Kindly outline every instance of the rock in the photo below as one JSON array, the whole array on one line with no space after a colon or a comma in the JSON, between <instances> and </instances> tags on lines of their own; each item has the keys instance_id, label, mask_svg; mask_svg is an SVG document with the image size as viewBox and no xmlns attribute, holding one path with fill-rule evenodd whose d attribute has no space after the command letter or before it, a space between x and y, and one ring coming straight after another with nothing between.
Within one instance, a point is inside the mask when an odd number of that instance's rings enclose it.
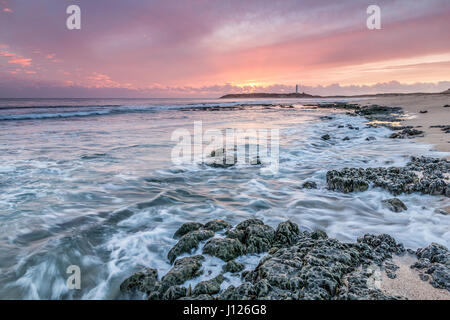
<instances>
[{"instance_id":1,"label":"rock","mask_svg":"<svg viewBox=\"0 0 450 320\"><path fill-rule=\"evenodd\" d=\"M186 296L187 294L187 290L185 287L181 286L171 286L170 288L166 290L162 297L162 300L176 300Z\"/></svg>"},{"instance_id":2,"label":"rock","mask_svg":"<svg viewBox=\"0 0 450 320\"><path fill-rule=\"evenodd\" d=\"M318 188L316 183L312 181L307 181L303 183L301 187L303 189L316 189Z\"/></svg>"},{"instance_id":3,"label":"rock","mask_svg":"<svg viewBox=\"0 0 450 320\"><path fill-rule=\"evenodd\" d=\"M172 286L181 285L186 281L193 278L198 276L203 272L201 271L202 263L205 258L199 254L195 256L181 258L175 261L174 265L165 276L161 279L161 283L162 291L166 292L165 291Z\"/></svg>"},{"instance_id":4,"label":"rock","mask_svg":"<svg viewBox=\"0 0 450 320\"><path fill-rule=\"evenodd\" d=\"M316 240L321 239L327 239L328 237L326 233L324 231L320 230L318 230L314 231L311 235L311 238Z\"/></svg>"},{"instance_id":5,"label":"rock","mask_svg":"<svg viewBox=\"0 0 450 320\"><path fill-rule=\"evenodd\" d=\"M157 276L158 278L158 272L156 269L148 268L144 268L144 269L134 274L122 282L119 289L123 292L133 292L138 291L144 293L149 293L156 289L158 285Z\"/></svg>"},{"instance_id":6,"label":"rock","mask_svg":"<svg viewBox=\"0 0 450 320\"><path fill-rule=\"evenodd\" d=\"M175 246L171 248L171 249L168 253L168 258L171 264L179 255L185 253L190 253L194 249L198 248L199 243L210 238L214 237L214 232L209 230L196 230L188 233L182 236Z\"/></svg>"},{"instance_id":7,"label":"rock","mask_svg":"<svg viewBox=\"0 0 450 320\"><path fill-rule=\"evenodd\" d=\"M220 231L225 229L229 229L233 226L227 222L221 219L217 219L210 221L205 224L205 229L210 230L215 232Z\"/></svg>"},{"instance_id":8,"label":"rock","mask_svg":"<svg viewBox=\"0 0 450 320\"><path fill-rule=\"evenodd\" d=\"M181 300L214 300L214 299L211 295L205 294L201 294L203 295L193 296L185 297L178 299Z\"/></svg>"},{"instance_id":9,"label":"rock","mask_svg":"<svg viewBox=\"0 0 450 320\"><path fill-rule=\"evenodd\" d=\"M326 175L327 183L329 189L346 193L350 192L367 190L370 183L375 187L380 187L387 190L395 195L406 193L418 192L426 194L441 195L450 195L450 185L444 181L444 174L450 173L450 162L445 159L419 157L421 158L413 157L406 167L400 167L356 168L345 168L341 170L334 170L328 171ZM417 173L417 171L422 175L420 179Z\"/></svg>"},{"instance_id":10,"label":"rock","mask_svg":"<svg viewBox=\"0 0 450 320\"><path fill-rule=\"evenodd\" d=\"M239 240L230 238L213 238L206 243L203 249L203 253L211 255L219 258L225 261L229 261L245 253L245 248Z\"/></svg>"},{"instance_id":11,"label":"rock","mask_svg":"<svg viewBox=\"0 0 450 320\"><path fill-rule=\"evenodd\" d=\"M234 285L229 286L218 298L220 300L250 300L255 298L255 294L253 286L251 283L244 283L237 287L232 286Z\"/></svg>"},{"instance_id":12,"label":"rock","mask_svg":"<svg viewBox=\"0 0 450 320\"><path fill-rule=\"evenodd\" d=\"M190 232L193 231L197 230L203 227L203 225L199 223L195 222L187 222L189 223L184 223L175 233L173 236L173 238L177 239Z\"/></svg>"},{"instance_id":13,"label":"rock","mask_svg":"<svg viewBox=\"0 0 450 320\"><path fill-rule=\"evenodd\" d=\"M221 274L216 277L212 279L205 281L199 282L195 287L193 291L193 295L210 294L208 295L219 293L221 284L225 279Z\"/></svg>"},{"instance_id":14,"label":"rock","mask_svg":"<svg viewBox=\"0 0 450 320\"><path fill-rule=\"evenodd\" d=\"M372 136L370 136L365 139L367 141L371 141L376 140L376 138Z\"/></svg>"},{"instance_id":15,"label":"rock","mask_svg":"<svg viewBox=\"0 0 450 320\"><path fill-rule=\"evenodd\" d=\"M275 230L271 227L267 225L262 225L254 224L248 226L245 231L244 245L247 246L245 250L247 254L267 252L271 248L274 238Z\"/></svg>"},{"instance_id":16,"label":"rock","mask_svg":"<svg viewBox=\"0 0 450 320\"><path fill-rule=\"evenodd\" d=\"M394 212L399 212L407 210L407 208L406 206L400 199L396 198L390 198L392 199L382 200L383 205L387 207L390 210Z\"/></svg>"},{"instance_id":17,"label":"rock","mask_svg":"<svg viewBox=\"0 0 450 320\"><path fill-rule=\"evenodd\" d=\"M408 129L404 129L401 131L391 134L389 137L393 139L403 139L408 138L423 137L424 131L419 130L415 129L407 128Z\"/></svg>"},{"instance_id":18,"label":"rock","mask_svg":"<svg viewBox=\"0 0 450 320\"><path fill-rule=\"evenodd\" d=\"M241 271L245 268L243 264L238 262L234 260L230 260L232 261L228 261L223 267L223 271L226 272L236 273Z\"/></svg>"},{"instance_id":19,"label":"rock","mask_svg":"<svg viewBox=\"0 0 450 320\"><path fill-rule=\"evenodd\" d=\"M442 107L446 108L450 107L450 105L446 104L448 105L445 105Z\"/></svg>"},{"instance_id":20,"label":"rock","mask_svg":"<svg viewBox=\"0 0 450 320\"><path fill-rule=\"evenodd\" d=\"M290 222L292 221L287 221L279 224L275 232L274 237L274 246L278 247L282 247L289 246L294 244L298 241L300 232L297 224Z\"/></svg>"},{"instance_id":21,"label":"rock","mask_svg":"<svg viewBox=\"0 0 450 320\"><path fill-rule=\"evenodd\" d=\"M426 110L420 110L419 113L424 114L429 112Z\"/></svg>"},{"instance_id":22,"label":"rock","mask_svg":"<svg viewBox=\"0 0 450 320\"><path fill-rule=\"evenodd\" d=\"M327 141L325 140L330 140L330 138L331 138L329 134L326 134L322 136L321 135L321 139Z\"/></svg>"},{"instance_id":23,"label":"rock","mask_svg":"<svg viewBox=\"0 0 450 320\"><path fill-rule=\"evenodd\" d=\"M341 140L346 141L350 140L350 137L347 136L345 137Z\"/></svg>"},{"instance_id":24,"label":"rock","mask_svg":"<svg viewBox=\"0 0 450 320\"><path fill-rule=\"evenodd\" d=\"M237 146L233 146L235 147L230 149L221 148L211 152L210 156L212 158L207 160L209 161L205 161L206 164L214 168L227 168L233 166L237 163Z\"/></svg>"},{"instance_id":25,"label":"rock","mask_svg":"<svg viewBox=\"0 0 450 320\"><path fill-rule=\"evenodd\" d=\"M433 243L428 246L417 250L416 255L419 260L410 267L420 270L430 277L430 284L437 288L444 289L450 291L450 254L449 250L445 247L437 243Z\"/></svg>"},{"instance_id":26,"label":"rock","mask_svg":"<svg viewBox=\"0 0 450 320\"><path fill-rule=\"evenodd\" d=\"M365 179L356 177L346 177L347 172L343 172L347 169L345 169L341 172L334 170L327 172L326 178L328 186L330 190L335 190L340 191L346 193L355 192L359 192L368 190L369 186L368 182Z\"/></svg>"},{"instance_id":27,"label":"rock","mask_svg":"<svg viewBox=\"0 0 450 320\"><path fill-rule=\"evenodd\" d=\"M397 244L394 238L386 234L382 234L378 236L367 234L357 239L357 243L368 245L372 249L370 255L364 247L360 247L364 253L364 255L377 265L381 265L384 260L392 258L392 254L402 255L406 251L402 244Z\"/></svg>"}]
</instances>

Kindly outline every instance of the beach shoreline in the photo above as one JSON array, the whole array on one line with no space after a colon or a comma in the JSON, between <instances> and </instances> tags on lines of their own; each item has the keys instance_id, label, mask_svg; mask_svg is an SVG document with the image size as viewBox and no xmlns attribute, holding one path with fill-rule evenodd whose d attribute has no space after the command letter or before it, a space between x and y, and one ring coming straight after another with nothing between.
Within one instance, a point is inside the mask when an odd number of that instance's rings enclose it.
<instances>
[{"instance_id":1,"label":"beach shoreline","mask_svg":"<svg viewBox=\"0 0 450 320\"><path fill-rule=\"evenodd\" d=\"M418 141L429 144L434 146L436 150L443 152L450 152L450 136L437 126L446 126L450 125L450 108L443 107L450 104L450 96L445 94L426 95L416 94L414 95L388 96L371 98L355 101L355 103L365 106L376 104L381 106L398 107L402 108L406 115L405 119L401 122L406 126L411 126L420 130L424 131L424 136L414 138ZM446 156L448 160L450 156Z\"/></svg>"}]
</instances>

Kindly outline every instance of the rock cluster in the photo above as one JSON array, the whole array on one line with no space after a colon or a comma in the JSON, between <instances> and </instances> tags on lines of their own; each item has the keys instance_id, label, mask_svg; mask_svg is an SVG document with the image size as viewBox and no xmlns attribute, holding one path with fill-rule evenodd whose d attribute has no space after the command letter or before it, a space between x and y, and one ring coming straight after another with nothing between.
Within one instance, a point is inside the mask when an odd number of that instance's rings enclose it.
<instances>
[{"instance_id":1,"label":"rock cluster","mask_svg":"<svg viewBox=\"0 0 450 320\"><path fill-rule=\"evenodd\" d=\"M433 243L426 247L416 251L416 255L419 260L413 265L411 267L423 272L420 276L422 280L426 281L430 280L431 285L437 288L447 289L450 292L450 253L446 247L435 243Z\"/></svg>"},{"instance_id":2,"label":"rock cluster","mask_svg":"<svg viewBox=\"0 0 450 320\"><path fill-rule=\"evenodd\" d=\"M395 139L403 139L408 138L423 137L424 135L424 131L416 129L410 128L406 128L402 130L394 133L389 136L390 138Z\"/></svg>"},{"instance_id":3,"label":"rock cluster","mask_svg":"<svg viewBox=\"0 0 450 320\"><path fill-rule=\"evenodd\" d=\"M399 299L403 298L387 295L374 285L373 278L376 270L385 270L389 277L394 278L397 267L389 261L395 255L405 254L405 248L388 235L366 235L358 239L356 243L343 243L335 239L330 239L325 232L318 230L313 232L301 231L298 226L290 221L280 223L276 230L257 219L248 219L232 228L222 220L210 223L214 226L222 225L226 229L224 238L211 238L204 247L202 253L213 255L227 261L220 274L208 280L197 283L194 288L183 286L185 282L202 274L202 267L205 257L201 255L191 256L177 259L167 274L159 280L157 269L146 268L132 275L121 284L120 289L124 292L140 292L146 294L149 299L219 299L223 300L280 299ZM417 250L418 262L411 267L423 271L422 277L429 277L433 286L450 290L450 274L449 251L444 247L433 243L429 247ZM246 267L233 259L240 255L267 252L254 269L249 271L241 271ZM175 234L181 234L188 230L182 237L204 229L206 225L196 225L192 223L183 225ZM228 276L241 276L242 284L238 286L231 285L223 289L222 285Z\"/></svg>"},{"instance_id":4,"label":"rock cluster","mask_svg":"<svg viewBox=\"0 0 450 320\"><path fill-rule=\"evenodd\" d=\"M421 157L412 157L406 167L395 167L359 168L345 168L341 170L332 170L327 172L326 177L327 184L329 189L347 193L351 192L366 191L370 185L383 188L395 195L406 193L418 192L426 194L437 195L445 195L450 197L450 186L447 175L450 173L450 162L444 159Z\"/></svg>"}]
</instances>

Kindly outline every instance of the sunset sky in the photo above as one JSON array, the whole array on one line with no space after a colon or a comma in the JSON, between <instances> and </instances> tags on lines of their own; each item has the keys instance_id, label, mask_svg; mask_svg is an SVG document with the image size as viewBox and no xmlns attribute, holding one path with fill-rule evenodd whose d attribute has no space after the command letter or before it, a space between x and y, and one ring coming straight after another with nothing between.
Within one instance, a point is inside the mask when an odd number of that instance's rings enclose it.
<instances>
[{"instance_id":1,"label":"sunset sky","mask_svg":"<svg viewBox=\"0 0 450 320\"><path fill-rule=\"evenodd\" d=\"M224 93L258 91L291 92L298 82L303 91L320 94L352 94L382 92L442 91L450 88L450 0L415 1L411 0L370 1L286 0L281 1L223 0L146 1L140 0L0 0L0 97L215 97ZM81 7L81 30L67 30L66 25L66 7L75 3ZM374 3L381 7L382 30L368 30L366 26L367 7Z\"/></svg>"}]
</instances>

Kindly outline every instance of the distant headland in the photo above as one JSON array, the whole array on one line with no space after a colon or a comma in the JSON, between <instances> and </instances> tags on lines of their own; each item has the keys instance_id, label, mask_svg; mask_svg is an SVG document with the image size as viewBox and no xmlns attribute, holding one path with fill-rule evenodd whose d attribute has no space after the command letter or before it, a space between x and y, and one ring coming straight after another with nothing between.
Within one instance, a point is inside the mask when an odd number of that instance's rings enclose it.
<instances>
[{"instance_id":1,"label":"distant headland","mask_svg":"<svg viewBox=\"0 0 450 320\"><path fill-rule=\"evenodd\" d=\"M320 96L316 95L312 95L304 93L247 93L245 94L228 94L221 97L219 98L223 99L232 98L232 99L245 98L320 98Z\"/></svg>"},{"instance_id":2,"label":"distant headland","mask_svg":"<svg viewBox=\"0 0 450 320\"><path fill-rule=\"evenodd\" d=\"M272 98L270 99L278 98L282 99L283 98L334 98L367 97L389 97L400 96L423 95L446 94L450 94L450 89L439 93L382 93L374 94L352 95L341 95L327 96L313 95L305 93L269 93L253 93L231 94L227 94L220 97L220 99L235 99L258 98Z\"/></svg>"}]
</instances>

